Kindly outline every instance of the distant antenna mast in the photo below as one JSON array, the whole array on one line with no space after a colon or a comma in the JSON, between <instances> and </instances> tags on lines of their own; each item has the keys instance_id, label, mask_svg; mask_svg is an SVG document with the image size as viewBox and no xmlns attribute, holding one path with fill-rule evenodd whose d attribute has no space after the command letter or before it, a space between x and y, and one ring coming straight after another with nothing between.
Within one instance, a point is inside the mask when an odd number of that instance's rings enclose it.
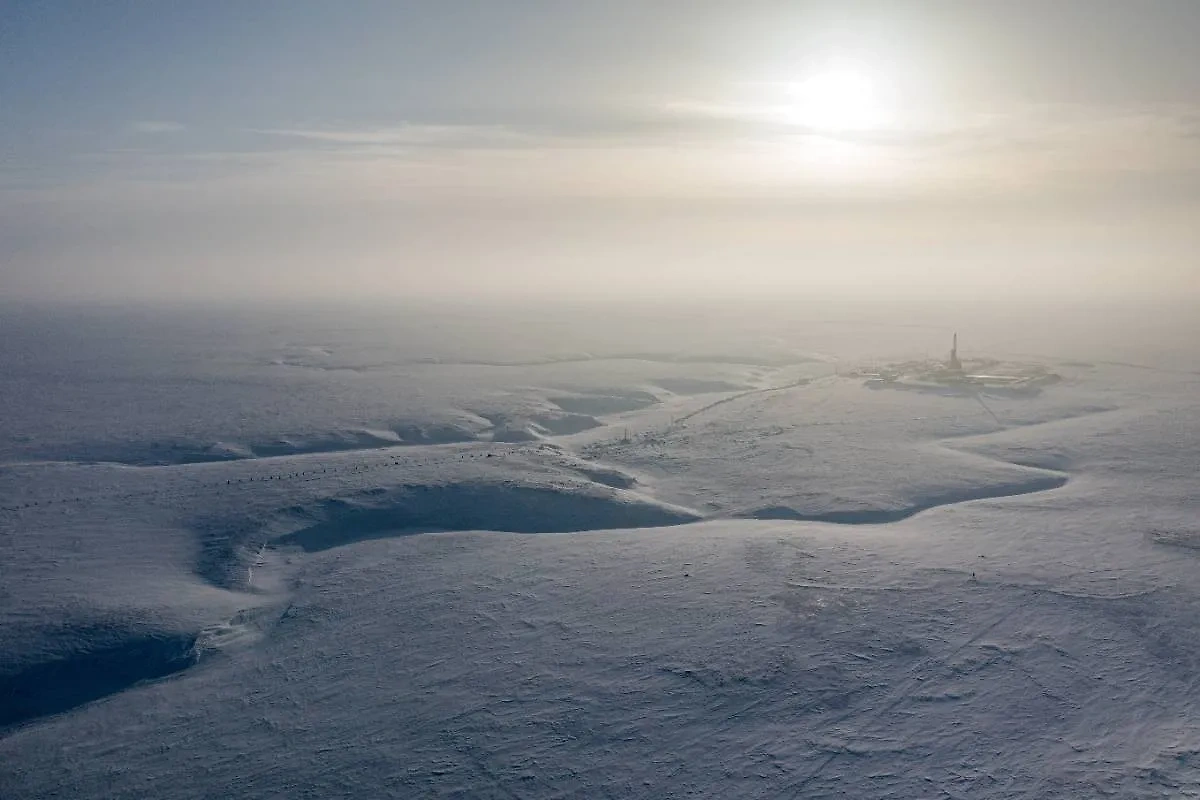
<instances>
[{"instance_id":1,"label":"distant antenna mast","mask_svg":"<svg viewBox=\"0 0 1200 800\"><path fill-rule=\"evenodd\" d=\"M962 365L957 352L957 332L953 333L952 347L947 367L952 370L962 370Z\"/></svg>"}]
</instances>

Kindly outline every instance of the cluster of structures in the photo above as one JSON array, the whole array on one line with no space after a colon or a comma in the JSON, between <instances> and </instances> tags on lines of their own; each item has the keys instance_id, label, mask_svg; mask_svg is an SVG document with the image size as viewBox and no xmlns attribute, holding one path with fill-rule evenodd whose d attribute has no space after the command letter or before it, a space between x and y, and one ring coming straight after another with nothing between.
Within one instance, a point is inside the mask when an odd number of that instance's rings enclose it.
<instances>
[{"instance_id":1,"label":"cluster of structures","mask_svg":"<svg viewBox=\"0 0 1200 800\"><path fill-rule=\"evenodd\" d=\"M866 385L871 388L966 390L973 392L984 389L994 392L1001 391L1013 394L1035 394L1041 387L1061 381L1060 376L1038 365L1019 365L991 359L976 359L965 363L958 354L958 336L955 332L948 358L944 361L918 361L895 364L873 371L859 371L859 375L866 378Z\"/></svg>"}]
</instances>

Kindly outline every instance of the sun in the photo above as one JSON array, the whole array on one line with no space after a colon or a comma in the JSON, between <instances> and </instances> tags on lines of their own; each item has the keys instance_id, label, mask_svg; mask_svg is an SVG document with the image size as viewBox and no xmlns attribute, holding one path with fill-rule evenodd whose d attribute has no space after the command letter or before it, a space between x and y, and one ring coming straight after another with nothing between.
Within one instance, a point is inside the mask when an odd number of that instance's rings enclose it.
<instances>
[{"instance_id":1,"label":"sun","mask_svg":"<svg viewBox=\"0 0 1200 800\"><path fill-rule=\"evenodd\" d=\"M818 131L833 132L862 131L886 127L890 117L877 77L865 68L853 65L843 65L819 71L789 86L789 102L787 117L791 123Z\"/></svg>"}]
</instances>

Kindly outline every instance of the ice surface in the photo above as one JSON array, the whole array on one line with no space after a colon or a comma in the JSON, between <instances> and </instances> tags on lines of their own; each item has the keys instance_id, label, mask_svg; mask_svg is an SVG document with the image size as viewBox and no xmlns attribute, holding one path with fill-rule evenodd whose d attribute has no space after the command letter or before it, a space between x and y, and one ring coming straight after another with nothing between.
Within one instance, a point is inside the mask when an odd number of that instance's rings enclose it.
<instances>
[{"instance_id":1,"label":"ice surface","mask_svg":"<svg viewBox=\"0 0 1200 800\"><path fill-rule=\"evenodd\" d=\"M211 321L93 316L68 323L26 313L6 321L0 458L0 797L906 797L1200 797L1200 638L1197 374L1177 364L1104 364L1103 353L988 354L1058 372L1064 380L1028 394L871 388L855 370L922 356L931 346L923 329L872 330L839 349L827 325L645 342L611 330L494 343L483 320L465 315L430 339L430 320L347 323L314 318Z\"/></svg>"}]
</instances>

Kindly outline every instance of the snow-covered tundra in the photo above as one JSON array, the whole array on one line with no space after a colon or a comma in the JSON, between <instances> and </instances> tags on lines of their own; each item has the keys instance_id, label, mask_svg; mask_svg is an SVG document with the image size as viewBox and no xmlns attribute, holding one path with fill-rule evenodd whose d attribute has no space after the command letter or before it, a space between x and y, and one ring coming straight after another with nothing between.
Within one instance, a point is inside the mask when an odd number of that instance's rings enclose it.
<instances>
[{"instance_id":1,"label":"snow-covered tundra","mask_svg":"<svg viewBox=\"0 0 1200 800\"><path fill-rule=\"evenodd\" d=\"M691 330L653 339L601 325L585 334L552 317L494 341L481 321L433 336L426 321L136 319L98 314L55 327L32 313L6 319L0 418L0 798L420 797L1041 798L1200 796L1200 445L1199 375L1177 361L1081 360L1079 348L1029 354L1014 344L984 353L1005 368L1049 370L1063 379L1027 392L995 392L973 384L869 386L863 376L889 363L938 358L947 331L815 323L778 333Z\"/></svg>"}]
</instances>

